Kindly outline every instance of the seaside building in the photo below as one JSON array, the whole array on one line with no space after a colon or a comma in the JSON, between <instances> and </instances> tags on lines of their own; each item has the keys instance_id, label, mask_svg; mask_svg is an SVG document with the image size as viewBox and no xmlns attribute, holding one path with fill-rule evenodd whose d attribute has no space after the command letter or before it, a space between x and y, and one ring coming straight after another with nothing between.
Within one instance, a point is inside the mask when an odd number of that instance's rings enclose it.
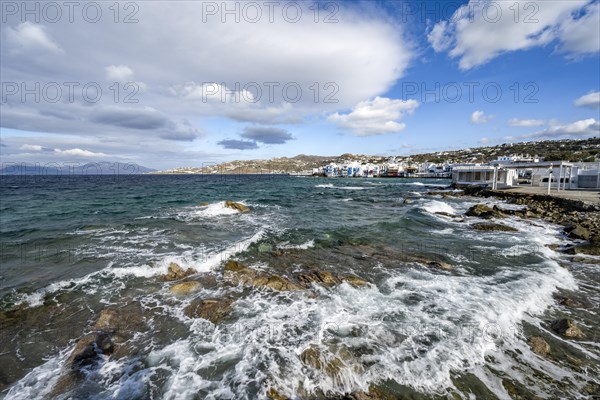
<instances>
[{"instance_id":1,"label":"seaside building","mask_svg":"<svg viewBox=\"0 0 600 400\"><path fill-rule=\"evenodd\" d=\"M553 188L557 190L576 189L600 189L600 163L573 163L565 161L548 161L544 162L518 163L518 162L486 164L456 165L452 169L452 182L461 185L472 185L485 186L494 189L498 189L522 186L544 187Z\"/></svg>"}]
</instances>

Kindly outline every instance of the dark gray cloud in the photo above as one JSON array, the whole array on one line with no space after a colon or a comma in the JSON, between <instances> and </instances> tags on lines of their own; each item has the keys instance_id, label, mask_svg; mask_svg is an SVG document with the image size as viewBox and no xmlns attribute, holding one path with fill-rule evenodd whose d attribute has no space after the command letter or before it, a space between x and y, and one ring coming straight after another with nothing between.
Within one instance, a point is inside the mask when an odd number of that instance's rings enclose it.
<instances>
[{"instance_id":1,"label":"dark gray cloud","mask_svg":"<svg viewBox=\"0 0 600 400\"><path fill-rule=\"evenodd\" d=\"M283 144L290 140L294 139L292 134L283 129L270 127L246 127L243 132L239 135L244 138L267 144Z\"/></svg>"},{"instance_id":2,"label":"dark gray cloud","mask_svg":"<svg viewBox=\"0 0 600 400\"><path fill-rule=\"evenodd\" d=\"M238 140L230 139L225 139L227 140L222 140L216 143L226 149L245 150L249 150L256 149L259 147L255 141Z\"/></svg>"},{"instance_id":3,"label":"dark gray cloud","mask_svg":"<svg viewBox=\"0 0 600 400\"><path fill-rule=\"evenodd\" d=\"M168 119L157 111L153 109L146 108L134 109L136 108L107 107L96 111L91 115L91 120L97 123L141 130L152 130L161 128L167 125Z\"/></svg>"}]
</instances>

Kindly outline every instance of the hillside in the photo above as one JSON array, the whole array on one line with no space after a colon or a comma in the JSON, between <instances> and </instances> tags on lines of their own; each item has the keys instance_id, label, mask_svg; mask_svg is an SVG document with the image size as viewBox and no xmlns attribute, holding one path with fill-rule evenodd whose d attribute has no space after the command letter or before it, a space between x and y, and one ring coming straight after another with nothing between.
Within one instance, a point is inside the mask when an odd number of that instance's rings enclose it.
<instances>
[{"instance_id":1,"label":"hillside","mask_svg":"<svg viewBox=\"0 0 600 400\"><path fill-rule=\"evenodd\" d=\"M261 160L232 161L219 164L205 165L201 167L184 167L171 170L152 172L162 174L248 174L271 173L275 174L290 173L310 173L313 168L317 168L331 162L340 163L355 161L374 163L383 163L393 157L398 161L402 160L419 164L424 162L437 163L483 163L495 160L501 156L506 156L514 154L536 156L546 161L562 160L576 162L592 162L600 159L600 137L580 140L565 140L512 143L459 150L417 154L409 156L384 156L352 154L348 153L337 156L317 156L301 154L291 158L284 157Z\"/></svg>"}]
</instances>

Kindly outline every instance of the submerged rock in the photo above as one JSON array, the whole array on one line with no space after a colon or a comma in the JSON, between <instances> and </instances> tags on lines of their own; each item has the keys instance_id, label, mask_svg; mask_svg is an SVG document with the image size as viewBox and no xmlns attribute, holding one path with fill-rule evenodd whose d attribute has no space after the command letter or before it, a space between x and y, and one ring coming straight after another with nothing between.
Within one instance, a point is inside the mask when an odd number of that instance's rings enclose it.
<instances>
[{"instance_id":1,"label":"submerged rock","mask_svg":"<svg viewBox=\"0 0 600 400\"><path fill-rule=\"evenodd\" d=\"M325 372L329 376L333 378L339 377L340 372L344 364L341 359L333 355L326 359L321 353L320 349L316 345L311 345L302 352L299 357L304 364L313 368Z\"/></svg>"},{"instance_id":2,"label":"submerged rock","mask_svg":"<svg viewBox=\"0 0 600 400\"><path fill-rule=\"evenodd\" d=\"M225 201L224 206L230 208L231 208L243 213L251 211L250 210L250 208L245 205L241 203L231 201L227 200L229 201Z\"/></svg>"},{"instance_id":3,"label":"submerged rock","mask_svg":"<svg viewBox=\"0 0 600 400\"><path fill-rule=\"evenodd\" d=\"M213 299L199 299L195 300L183 310L185 315L191 318L202 318L208 320L214 324L218 324L225 317L229 314L232 308L233 299L221 299L215 298Z\"/></svg>"},{"instance_id":4,"label":"submerged rock","mask_svg":"<svg viewBox=\"0 0 600 400\"><path fill-rule=\"evenodd\" d=\"M169 288L169 292L175 295L181 296L190 294L197 291L201 288L201 284L196 281L188 281L180 283L174 285Z\"/></svg>"},{"instance_id":5,"label":"submerged rock","mask_svg":"<svg viewBox=\"0 0 600 400\"><path fill-rule=\"evenodd\" d=\"M195 271L191 269L183 270L177 263L171 262L168 267L168 273L162 277L166 281L173 281L182 279L195 273Z\"/></svg>"},{"instance_id":6,"label":"submerged rock","mask_svg":"<svg viewBox=\"0 0 600 400\"><path fill-rule=\"evenodd\" d=\"M531 348L533 352L541 356L546 356L550 353L551 349L550 345L541 337L539 336L532 336L528 341Z\"/></svg>"},{"instance_id":7,"label":"submerged rock","mask_svg":"<svg viewBox=\"0 0 600 400\"><path fill-rule=\"evenodd\" d=\"M352 286L356 287L360 287L367 286L369 283L366 281L359 278L355 276L347 275L349 276L344 276L340 279L345 282L346 282Z\"/></svg>"},{"instance_id":8,"label":"submerged rock","mask_svg":"<svg viewBox=\"0 0 600 400\"><path fill-rule=\"evenodd\" d=\"M517 229L506 225L494 223L476 223L471 226L476 230L483 231L491 231L512 232L516 232L519 230Z\"/></svg>"},{"instance_id":9,"label":"submerged rock","mask_svg":"<svg viewBox=\"0 0 600 400\"><path fill-rule=\"evenodd\" d=\"M576 325L573 320L569 319L562 319L556 320L551 322L550 326L552 330L558 333L563 336L571 338L584 338L585 336L583 332Z\"/></svg>"}]
</instances>

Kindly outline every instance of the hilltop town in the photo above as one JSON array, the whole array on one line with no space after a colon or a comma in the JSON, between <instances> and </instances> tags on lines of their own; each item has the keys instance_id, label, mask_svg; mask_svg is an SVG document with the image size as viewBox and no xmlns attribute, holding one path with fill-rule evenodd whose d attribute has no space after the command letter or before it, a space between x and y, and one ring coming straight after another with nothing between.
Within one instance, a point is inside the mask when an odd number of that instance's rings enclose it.
<instances>
[{"instance_id":1,"label":"hilltop town","mask_svg":"<svg viewBox=\"0 0 600 400\"><path fill-rule=\"evenodd\" d=\"M418 154L407 156L360 155L347 153L339 156L325 156L299 155L290 158L282 157L265 160L250 160L234 161L217 164L206 164L196 167L183 167L165 171L151 172L161 174L261 174L269 173L276 174L298 174L309 175L322 173L325 166L332 164L342 165L353 164L364 164L377 165L392 164L401 165L405 170L423 173L435 173L439 174L448 173L452 165L488 163L501 158L508 157L515 161L556 161L561 160L573 162L597 162L600 158L600 138L595 137L581 140L554 140L513 143L506 143L498 145Z\"/></svg>"}]
</instances>

